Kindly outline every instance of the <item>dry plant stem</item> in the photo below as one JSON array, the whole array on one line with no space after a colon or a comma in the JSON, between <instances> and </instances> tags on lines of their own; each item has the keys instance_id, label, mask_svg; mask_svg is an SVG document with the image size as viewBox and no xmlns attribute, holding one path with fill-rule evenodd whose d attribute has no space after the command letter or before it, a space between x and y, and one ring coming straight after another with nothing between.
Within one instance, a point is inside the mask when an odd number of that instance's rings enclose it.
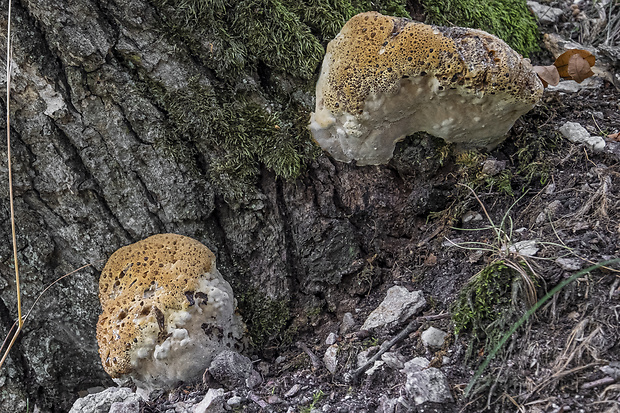
<instances>
[{"instance_id":1,"label":"dry plant stem","mask_svg":"<svg viewBox=\"0 0 620 413\"><path fill-rule=\"evenodd\" d=\"M15 226L14 207L12 181L12 175L10 133L10 94L11 54L11 1L9 0L8 5L7 38L6 73L6 115L7 137L7 159L9 190L10 212L12 236L13 249L15 273L18 314L18 327L9 344L0 362L0 368L4 363L10 350L14 344L18 336L22 329L23 323L21 308L21 298L17 254L16 233Z\"/></svg>"},{"instance_id":2,"label":"dry plant stem","mask_svg":"<svg viewBox=\"0 0 620 413\"><path fill-rule=\"evenodd\" d=\"M414 319L397 335L388 342L383 343L379 351L362 366L345 376L345 381L352 383L357 382L362 374L369 368L385 353L395 345L420 327L421 323L431 321L449 318L453 315L449 313L430 316L422 316Z\"/></svg>"},{"instance_id":3,"label":"dry plant stem","mask_svg":"<svg viewBox=\"0 0 620 413\"><path fill-rule=\"evenodd\" d=\"M491 218L487 211L485 206L479 198L475 191L470 187L467 185L460 183L457 184L466 188L470 191L481 206L486 217L490 223L492 227L495 227L494 223Z\"/></svg>"},{"instance_id":4,"label":"dry plant stem","mask_svg":"<svg viewBox=\"0 0 620 413\"><path fill-rule=\"evenodd\" d=\"M14 344L18 336L22 329L23 328L19 325L9 344L1 360L0 361L0 368L4 363L5 361L8 356L10 350Z\"/></svg>"},{"instance_id":5,"label":"dry plant stem","mask_svg":"<svg viewBox=\"0 0 620 413\"><path fill-rule=\"evenodd\" d=\"M548 215L549 222L552 229L561 246L570 252L571 254L585 262L586 262L592 265L596 265L596 263L573 252L573 249L566 245L559 235L556 229L550 216ZM601 266L600 268L616 273L620 273L620 271L611 267L607 266Z\"/></svg>"},{"instance_id":6,"label":"dry plant stem","mask_svg":"<svg viewBox=\"0 0 620 413\"><path fill-rule=\"evenodd\" d=\"M510 400L510 402L514 404L517 409L522 413L525 413L523 406L519 405L513 397L506 393L504 393L506 397Z\"/></svg>"},{"instance_id":7,"label":"dry plant stem","mask_svg":"<svg viewBox=\"0 0 620 413\"><path fill-rule=\"evenodd\" d=\"M17 297L19 332L23 324L21 308L21 299L18 264L14 209L14 203L12 179L11 147L10 134L10 86L11 64L11 1L9 0L8 5L7 40L6 71L6 78L7 82L6 91L6 109L7 141L7 158L9 189L10 211L13 249Z\"/></svg>"}]
</instances>

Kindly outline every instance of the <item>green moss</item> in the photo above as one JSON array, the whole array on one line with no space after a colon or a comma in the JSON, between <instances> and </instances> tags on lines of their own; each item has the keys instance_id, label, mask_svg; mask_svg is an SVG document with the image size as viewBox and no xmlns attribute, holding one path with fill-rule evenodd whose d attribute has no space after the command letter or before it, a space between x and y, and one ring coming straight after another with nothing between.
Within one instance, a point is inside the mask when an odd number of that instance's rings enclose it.
<instances>
[{"instance_id":1,"label":"green moss","mask_svg":"<svg viewBox=\"0 0 620 413\"><path fill-rule=\"evenodd\" d=\"M283 2L275 0L154 0L160 11L165 25L164 32L170 37L181 41L188 46L193 55L208 67L214 69L219 78L233 80L248 71L255 70L261 65L307 79L311 78L323 56L323 48L307 26L300 21L299 17L285 6Z\"/></svg>"},{"instance_id":2,"label":"green moss","mask_svg":"<svg viewBox=\"0 0 620 413\"><path fill-rule=\"evenodd\" d=\"M514 177L514 173L509 167L493 175L483 172L483 167L488 155L484 154L474 150L470 151L464 151L456 155L455 163L459 168L460 181L464 184L473 189L484 188L513 196L514 192L512 188L512 181Z\"/></svg>"},{"instance_id":3,"label":"green moss","mask_svg":"<svg viewBox=\"0 0 620 413\"><path fill-rule=\"evenodd\" d=\"M540 36L535 18L527 7L525 0L491 0L487 1L469 0L421 0L426 13L428 22L436 25L469 27L484 30L497 36L504 40L515 50L525 56L540 49L538 45Z\"/></svg>"},{"instance_id":4,"label":"green moss","mask_svg":"<svg viewBox=\"0 0 620 413\"><path fill-rule=\"evenodd\" d=\"M308 95L313 95L317 69L324 53L321 43L299 17L300 9L288 7L283 1L271 0L154 0L161 22L160 33L186 54L179 53L179 57L199 62L204 68L186 87L168 91L164 85L150 78L135 56L125 56L125 62L137 75L143 93L167 114L164 136L156 144L171 156L193 166L194 171L207 174L211 182L229 204L238 204L251 197L263 167L273 171L277 178L296 179L303 172L305 164L321 153L310 137L307 125L311 110Z\"/></svg>"},{"instance_id":5,"label":"green moss","mask_svg":"<svg viewBox=\"0 0 620 413\"><path fill-rule=\"evenodd\" d=\"M512 280L515 276L512 270L501 263L494 263L473 277L461 291L453 309L453 320L455 324L455 333L458 334L463 331L478 328L494 321L501 313L497 311L497 307L504 306L508 303L510 298L508 293Z\"/></svg>"},{"instance_id":6,"label":"green moss","mask_svg":"<svg viewBox=\"0 0 620 413\"><path fill-rule=\"evenodd\" d=\"M554 158L550 155L556 147L558 136L555 136L538 132L539 133L528 133L521 136L514 142L517 149L515 157L518 163L518 173L524 180L521 186L528 186L534 181L538 180L541 185L545 185L548 181L555 166Z\"/></svg>"},{"instance_id":7,"label":"green moss","mask_svg":"<svg viewBox=\"0 0 620 413\"><path fill-rule=\"evenodd\" d=\"M198 78L190 80L188 86L177 90L167 90L160 84L143 75L143 92L167 113L167 125L164 136L157 144L164 151L177 160L193 164L197 172L199 162L208 174L212 183L230 204L236 203L252 192L260 173L261 164L272 170L276 176L286 179L295 179L303 172L305 160L313 159L319 152L310 139L306 126L308 114L303 106L293 102L285 113L270 109L256 90L240 92L227 85L222 85L218 88L201 82Z\"/></svg>"},{"instance_id":8,"label":"green moss","mask_svg":"<svg viewBox=\"0 0 620 413\"><path fill-rule=\"evenodd\" d=\"M377 1L359 0L310 0L303 2L288 0L283 0L287 7L296 14L303 23L310 27L312 32L321 42L325 43L334 38L348 20L355 15L362 12L374 10L386 15L405 17L410 17L405 7L407 1L381 0Z\"/></svg>"},{"instance_id":9,"label":"green moss","mask_svg":"<svg viewBox=\"0 0 620 413\"><path fill-rule=\"evenodd\" d=\"M481 343L486 348L492 348L499 340L503 334L526 310L523 298L523 279L515 270L510 268L500 261L495 261L473 277L460 292L458 297L451 309L456 334L468 332L473 336L468 352L468 358Z\"/></svg>"},{"instance_id":10,"label":"green moss","mask_svg":"<svg viewBox=\"0 0 620 413\"><path fill-rule=\"evenodd\" d=\"M251 289L245 291L242 295L238 297L238 305L244 321L247 326L249 335L254 345L260 348L275 341L283 341L285 334L285 328L290 318L289 301L273 300L268 298L262 293L255 289Z\"/></svg>"}]
</instances>

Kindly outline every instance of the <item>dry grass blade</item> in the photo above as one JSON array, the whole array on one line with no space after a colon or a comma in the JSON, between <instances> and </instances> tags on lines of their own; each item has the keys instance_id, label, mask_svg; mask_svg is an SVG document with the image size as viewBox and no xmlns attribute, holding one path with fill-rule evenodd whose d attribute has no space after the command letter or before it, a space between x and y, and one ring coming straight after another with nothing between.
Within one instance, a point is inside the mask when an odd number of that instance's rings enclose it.
<instances>
[{"instance_id":1,"label":"dry grass blade","mask_svg":"<svg viewBox=\"0 0 620 413\"><path fill-rule=\"evenodd\" d=\"M530 396L540 392L567 376L601 365L604 362L598 359L598 355L594 347L590 345L602 331L601 326L597 327L585 338L586 327L590 324L590 320L586 318L578 323L572 331L567 340L565 348L557 358L548 376L541 381L530 393ZM590 352L590 356L596 361L569 369L571 362L576 359L579 360L586 350Z\"/></svg>"},{"instance_id":2,"label":"dry grass blade","mask_svg":"<svg viewBox=\"0 0 620 413\"><path fill-rule=\"evenodd\" d=\"M15 223L14 208L14 201L12 179L11 146L10 135L10 89L11 67L11 18L11 1L9 1L8 6L7 39L6 72L6 122L7 144L7 156L8 178L9 192L10 214L13 249L15 273L17 295L18 315L19 328L22 325L21 300L19 276L19 271L17 255L17 249Z\"/></svg>"},{"instance_id":3,"label":"dry grass blade","mask_svg":"<svg viewBox=\"0 0 620 413\"><path fill-rule=\"evenodd\" d=\"M537 299L537 295L535 282L532 279L531 275L536 274L530 264L527 260L523 259L522 261L527 267L527 271L523 266L509 260L504 260L504 264L516 271L522 278L525 286L526 295L526 299L528 307L532 306L536 303ZM528 274L528 270L530 271Z\"/></svg>"}]
</instances>

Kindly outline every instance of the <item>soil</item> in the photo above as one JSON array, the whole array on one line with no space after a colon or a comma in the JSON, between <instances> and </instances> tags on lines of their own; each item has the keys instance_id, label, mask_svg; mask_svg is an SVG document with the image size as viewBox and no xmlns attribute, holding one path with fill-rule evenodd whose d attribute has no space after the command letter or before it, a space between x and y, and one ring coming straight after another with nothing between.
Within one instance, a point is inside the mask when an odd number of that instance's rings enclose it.
<instances>
[{"instance_id":1,"label":"soil","mask_svg":"<svg viewBox=\"0 0 620 413\"><path fill-rule=\"evenodd\" d=\"M386 290L394 285L422 291L429 304L422 315L431 316L455 311L454 304L470 279L495 262L514 263L534 282L535 299L513 285L524 285L523 275L513 272L506 293L504 305L490 310L510 312L496 326L502 334L538 299L579 270L620 256L620 166L620 143L608 137L620 131L620 92L609 81L600 81L599 86L570 93L547 91L542 102L515 125L508 140L496 150L467 164L459 154L448 158L440 172L430 177L440 208L413 224L419 236L406 241L379 235L381 248L365 261L363 270L345 279L328 300L328 307L294 320L288 331L294 331L293 340L277 339L254 355L255 369L261 373L264 383L250 391L230 390L225 396L241 395L241 401L231 409L245 412L274 411L373 412L377 411L450 412L620 412L620 387L614 375L600 369L620 360L620 267L617 262L585 272L549 299L510 338L486 368L468 396L463 393L477 369L491 351L496 332L468 327L456 335L453 318L419 322L419 328L391 349L408 359L425 356L446 375L455 403L397 406L395 410L386 410L386 401L405 395L405 374L386 367L354 384L344 379L357 365L357 354L391 340L407 323L389 331L367 333L359 330L362 323L384 298ZM313 365L301 342L322 361L329 332L337 333L346 312L352 313L357 324L350 332L338 335L338 364L335 374ZM606 150L598 153L562 138L557 130L567 121L580 123L593 135L606 137ZM194 399L206 391L205 383L192 387L182 387L142 405L142 412L166 412L177 400ZM450 333L442 349L424 348L419 335L430 325ZM534 255L514 252L504 246L533 239L538 250ZM441 185L468 182L472 190L461 186L444 197ZM389 166L405 176L397 156ZM498 239L492 225L505 231L505 237ZM284 396L297 384L300 388L293 396ZM400 148L402 154L412 142L404 142Z\"/></svg>"}]
</instances>

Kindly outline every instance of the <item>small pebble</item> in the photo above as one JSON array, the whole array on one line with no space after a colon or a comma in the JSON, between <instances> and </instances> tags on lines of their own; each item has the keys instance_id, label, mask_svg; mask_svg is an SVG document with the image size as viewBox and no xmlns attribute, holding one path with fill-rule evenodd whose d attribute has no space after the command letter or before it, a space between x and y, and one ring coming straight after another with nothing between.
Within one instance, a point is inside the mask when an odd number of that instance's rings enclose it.
<instances>
[{"instance_id":1,"label":"small pebble","mask_svg":"<svg viewBox=\"0 0 620 413\"><path fill-rule=\"evenodd\" d=\"M301 387L299 384L295 384L291 389L284 394L284 397L289 398L295 396L299 391Z\"/></svg>"}]
</instances>

